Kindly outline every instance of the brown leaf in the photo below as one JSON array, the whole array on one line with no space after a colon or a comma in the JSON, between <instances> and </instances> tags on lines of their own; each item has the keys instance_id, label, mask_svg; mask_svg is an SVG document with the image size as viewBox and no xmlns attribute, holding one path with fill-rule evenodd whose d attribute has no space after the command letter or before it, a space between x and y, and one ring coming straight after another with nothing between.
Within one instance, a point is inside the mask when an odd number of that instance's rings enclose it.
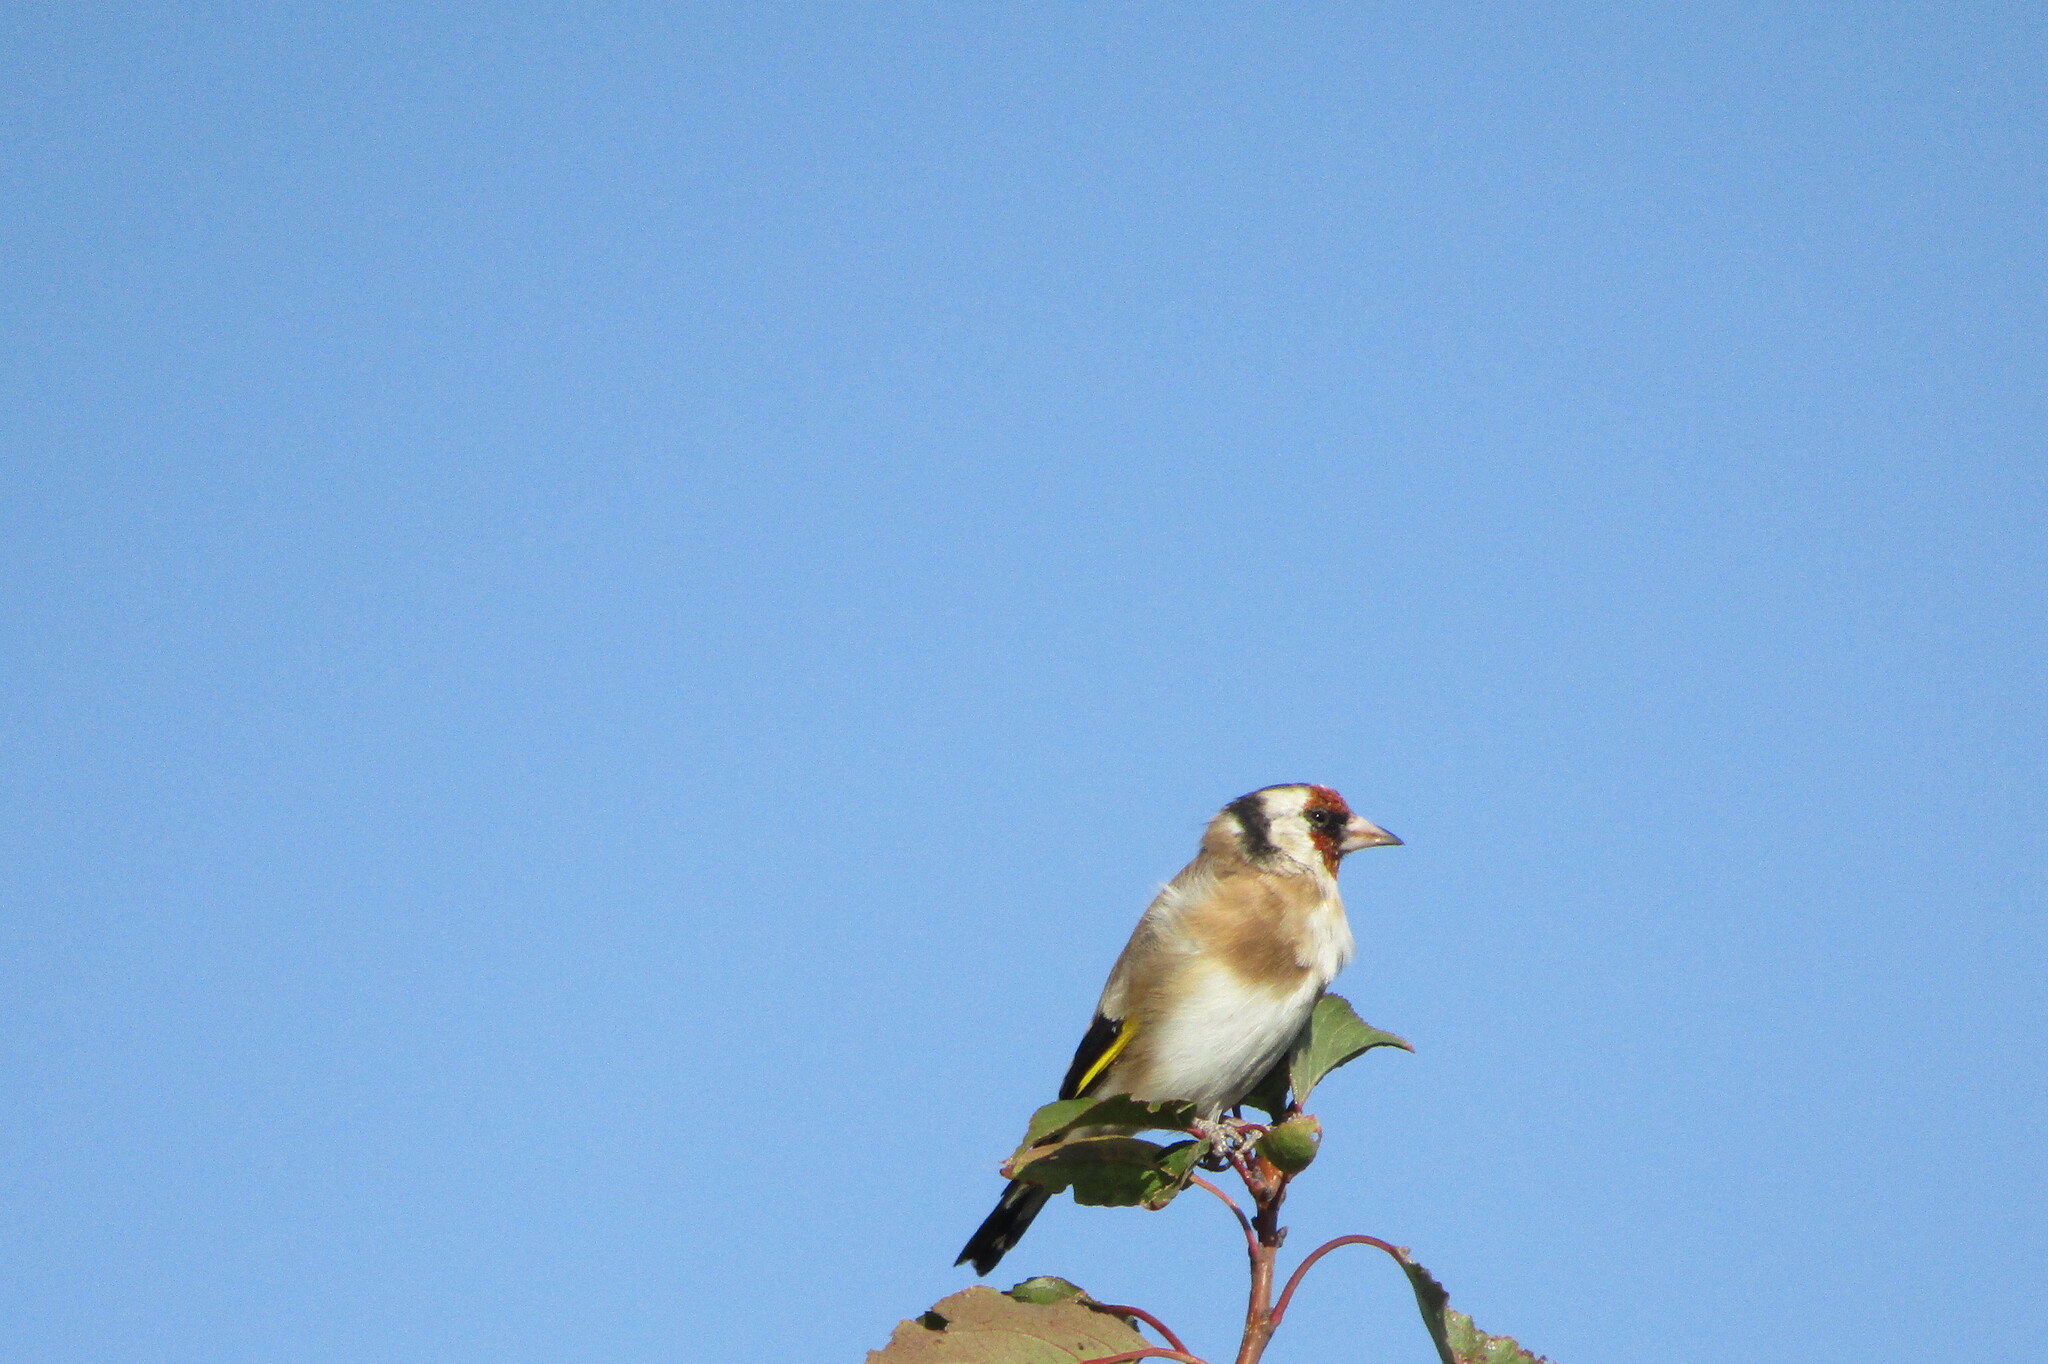
<instances>
[{"instance_id":1,"label":"brown leaf","mask_svg":"<svg viewBox=\"0 0 2048 1364\"><path fill-rule=\"evenodd\" d=\"M1124 1320L1084 1305L1085 1295L1072 1300L1040 1304L1022 1302L984 1285L976 1285L943 1299L921 1317L900 1321L885 1349L869 1352L866 1364L1069 1364L1146 1348L1149 1343Z\"/></svg>"}]
</instances>

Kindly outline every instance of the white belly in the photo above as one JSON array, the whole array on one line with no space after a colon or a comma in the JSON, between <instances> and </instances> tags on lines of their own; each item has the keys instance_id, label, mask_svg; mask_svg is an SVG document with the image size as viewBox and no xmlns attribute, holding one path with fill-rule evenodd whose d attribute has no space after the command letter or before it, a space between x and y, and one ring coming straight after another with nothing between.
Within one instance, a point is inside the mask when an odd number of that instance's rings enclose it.
<instances>
[{"instance_id":1,"label":"white belly","mask_svg":"<svg viewBox=\"0 0 2048 1364\"><path fill-rule=\"evenodd\" d=\"M1318 982L1308 977L1295 989L1284 993L1247 983L1222 966L1203 965L1193 968L1183 980L1172 1014L1151 1021L1153 1036L1144 1075L1134 1077L1133 1096L1147 1101L1184 1100L1195 1102L1201 1115L1212 1118L1238 1102L1287 1052L1307 1020L1321 989Z\"/></svg>"}]
</instances>

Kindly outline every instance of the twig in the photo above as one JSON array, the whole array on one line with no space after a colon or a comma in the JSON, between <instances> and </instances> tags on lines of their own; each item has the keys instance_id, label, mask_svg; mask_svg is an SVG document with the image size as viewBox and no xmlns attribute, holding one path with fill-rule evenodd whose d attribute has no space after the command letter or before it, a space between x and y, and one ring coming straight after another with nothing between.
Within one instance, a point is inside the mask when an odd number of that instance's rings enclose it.
<instances>
[{"instance_id":1,"label":"twig","mask_svg":"<svg viewBox=\"0 0 2048 1364\"><path fill-rule=\"evenodd\" d=\"M1353 1244L1371 1245L1381 1249L1405 1266L1409 1261L1404 1250L1378 1238L1364 1235L1354 1234L1336 1238L1319 1247L1308 1255L1289 1278L1269 1318L1271 1325L1277 1328L1284 1316L1294 1293L1307 1271L1326 1254L1338 1248Z\"/></svg>"},{"instance_id":2,"label":"twig","mask_svg":"<svg viewBox=\"0 0 2048 1364\"><path fill-rule=\"evenodd\" d=\"M1233 1198L1225 1191L1207 1179L1198 1175L1193 1177L1192 1182L1220 1199L1234 1214L1242 1229L1246 1239L1248 1250L1255 1256L1257 1252L1257 1238L1249 1219Z\"/></svg>"},{"instance_id":3,"label":"twig","mask_svg":"<svg viewBox=\"0 0 2048 1364\"><path fill-rule=\"evenodd\" d=\"M1185 1352L1187 1348L1180 1338L1160 1320L1148 1312L1132 1306L1109 1304L1091 1301L1086 1304L1094 1310L1115 1315L1134 1317L1150 1325L1166 1340L1173 1350Z\"/></svg>"},{"instance_id":4,"label":"twig","mask_svg":"<svg viewBox=\"0 0 2048 1364\"><path fill-rule=\"evenodd\" d=\"M1274 1179L1266 1178L1266 1164L1260 1160L1256 1180L1251 1167L1234 1152L1233 1161L1258 1209L1252 1223L1256 1236L1250 1255L1250 1284L1244 1332L1235 1364L1258 1364L1277 1324L1271 1312L1273 1276L1277 1253L1286 1233L1278 1224L1279 1207L1284 1200L1289 1177L1274 1170Z\"/></svg>"}]
</instances>

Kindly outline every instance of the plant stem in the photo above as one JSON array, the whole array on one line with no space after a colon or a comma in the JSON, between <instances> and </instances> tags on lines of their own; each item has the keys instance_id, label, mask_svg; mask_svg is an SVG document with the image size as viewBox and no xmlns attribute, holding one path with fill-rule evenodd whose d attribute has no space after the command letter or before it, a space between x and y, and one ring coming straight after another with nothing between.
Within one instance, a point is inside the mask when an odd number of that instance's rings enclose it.
<instances>
[{"instance_id":1,"label":"plant stem","mask_svg":"<svg viewBox=\"0 0 2048 1364\"><path fill-rule=\"evenodd\" d=\"M1292 1274L1271 1314L1271 1325L1276 1328L1284 1316L1298 1286L1310 1268L1325 1255L1340 1247L1355 1244L1370 1245L1385 1251L1400 1265L1406 1266L1411 1263L1405 1250L1375 1237L1355 1234L1336 1238L1326 1243L1308 1255Z\"/></svg>"},{"instance_id":2,"label":"plant stem","mask_svg":"<svg viewBox=\"0 0 2048 1364\"><path fill-rule=\"evenodd\" d=\"M1090 1302L1092 1310L1113 1315L1130 1317L1141 1320L1150 1325L1164 1338L1170 1348L1183 1353L1187 1353L1187 1347L1177 1335L1154 1315L1142 1309L1125 1305Z\"/></svg>"},{"instance_id":3,"label":"plant stem","mask_svg":"<svg viewBox=\"0 0 2048 1364\"><path fill-rule=\"evenodd\" d=\"M1235 1216L1243 1232L1249 1252L1256 1254L1257 1238L1252 1224L1235 1201L1226 1192L1210 1181L1200 1176L1194 1176L1192 1182L1212 1194L1223 1202Z\"/></svg>"},{"instance_id":4,"label":"plant stem","mask_svg":"<svg viewBox=\"0 0 2048 1364\"><path fill-rule=\"evenodd\" d=\"M1277 1325L1271 1309L1275 1261L1286 1232L1278 1223L1280 1205L1284 1201L1288 1177L1256 1155L1250 1162L1234 1162L1257 1206L1252 1222L1256 1237L1248 1247L1251 1277L1245 1328L1236 1364L1257 1364Z\"/></svg>"}]
</instances>

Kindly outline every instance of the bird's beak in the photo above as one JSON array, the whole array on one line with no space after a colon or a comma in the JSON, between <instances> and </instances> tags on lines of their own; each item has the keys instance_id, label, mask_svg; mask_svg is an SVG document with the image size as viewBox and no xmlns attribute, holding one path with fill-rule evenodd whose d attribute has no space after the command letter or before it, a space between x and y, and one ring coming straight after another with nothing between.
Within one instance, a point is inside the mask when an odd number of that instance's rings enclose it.
<instances>
[{"instance_id":1,"label":"bird's beak","mask_svg":"<svg viewBox=\"0 0 2048 1364\"><path fill-rule=\"evenodd\" d=\"M1347 824L1341 850L1346 853L1379 846L1400 846L1403 840L1363 818L1354 815Z\"/></svg>"}]
</instances>

